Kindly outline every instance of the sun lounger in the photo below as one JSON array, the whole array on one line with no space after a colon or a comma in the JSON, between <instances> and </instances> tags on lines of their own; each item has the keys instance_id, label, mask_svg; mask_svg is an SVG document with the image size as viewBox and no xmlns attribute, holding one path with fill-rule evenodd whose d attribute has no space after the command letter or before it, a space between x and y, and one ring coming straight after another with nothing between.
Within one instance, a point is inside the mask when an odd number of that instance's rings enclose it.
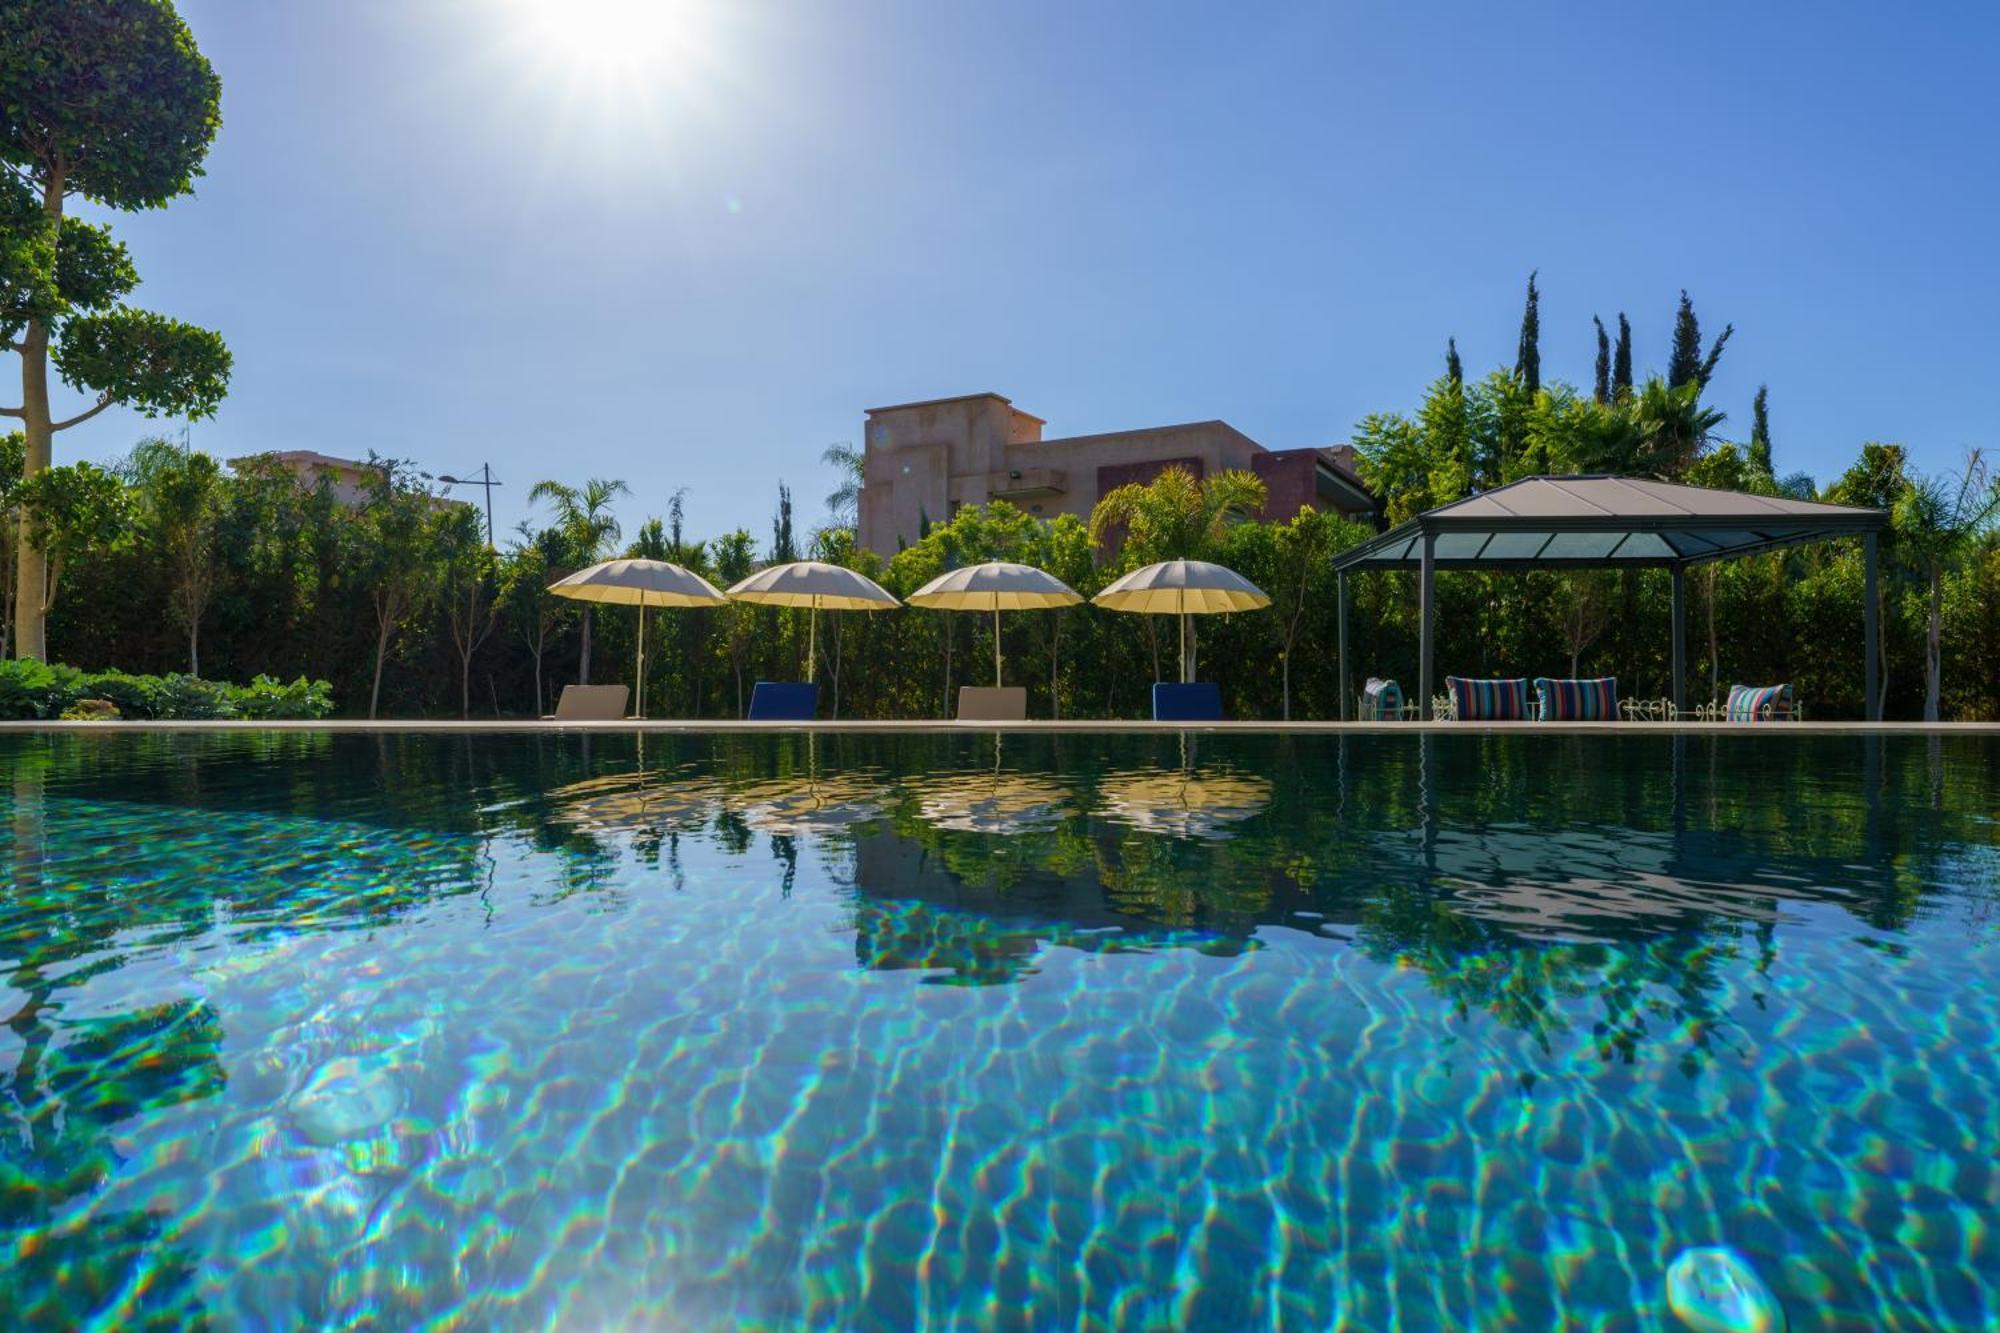
<instances>
[{"instance_id":1,"label":"sun lounger","mask_svg":"<svg viewBox=\"0 0 2000 1333\"><path fill-rule=\"evenodd\" d=\"M1223 720L1219 686L1213 682L1175 683L1160 683L1154 684L1152 697L1154 721L1198 722Z\"/></svg>"},{"instance_id":2,"label":"sun lounger","mask_svg":"<svg viewBox=\"0 0 2000 1333\"><path fill-rule=\"evenodd\" d=\"M758 681L754 686L747 720L758 721L810 721L816 719L817 703L817 685L813 683L797 683Z\"/></svg>"},{"instance_id":3,"label":"sun lounger","mask_svg":"<svg viewBox=\"0 0 2000 1333\"><path fill-rule=\"evenodd\" d=\"M957 715L959 721L1013 722L1026 720L1027 694L1025 687L991 687L965 686L960 688Z\"/></svg>"},{"instance_id":4,"label":"sun lounger","mask_svg":"<svg viewBox=\"0 0 2000 1333\"><path fill-rule=\"evenodd\" d=\"M587 685L571 684L563 687L554 713L547 719L561 722L614 721L623 719L630 693L627 685Z\"/></svg>"}]
</instances>

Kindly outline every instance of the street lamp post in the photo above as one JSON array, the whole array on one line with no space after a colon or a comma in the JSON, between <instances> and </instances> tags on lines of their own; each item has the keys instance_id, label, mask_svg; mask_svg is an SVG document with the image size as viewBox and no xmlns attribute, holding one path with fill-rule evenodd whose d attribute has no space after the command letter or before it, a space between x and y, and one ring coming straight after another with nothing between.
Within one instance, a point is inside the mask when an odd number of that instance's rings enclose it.
<instances>
[{"instance_id":1,"label":"street lamp post","mask_svg":"<svg viewBox=\"0 0 2000 1333\"><path fill-rule=\"evenodd\" d=\"M485 508L487 533L489 547L494 546L494 535L492 497L492 488L504 484L492 478L489 464L482 464L480 476L461 479L448 475L439 475L438 480L447 485L470 485L483 487L485 494Z\"/></svg>"}]
</instances>

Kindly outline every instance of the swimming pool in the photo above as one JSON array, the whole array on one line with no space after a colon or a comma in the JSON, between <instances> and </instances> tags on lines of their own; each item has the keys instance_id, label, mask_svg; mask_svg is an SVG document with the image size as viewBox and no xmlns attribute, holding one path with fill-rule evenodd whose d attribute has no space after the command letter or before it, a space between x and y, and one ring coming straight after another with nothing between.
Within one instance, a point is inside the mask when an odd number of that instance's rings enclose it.
<instances>
[{"instance_id":1,"label":"swimming pool","mask_svg":"<svg viewBox=\"0 0 2000 1333\"><path fill-rule=\"evenodd\" d=\"M1979 1328L2000 1304L2000 742L1981 736L1035 735L120 734L0 735L0 1244L0 1325L291 1327L1548 1327L1668 1328L1663 1274L1689 1246L1730 1246L1782 1300L1792 1328Z\"/></svg>"}]
</instances>

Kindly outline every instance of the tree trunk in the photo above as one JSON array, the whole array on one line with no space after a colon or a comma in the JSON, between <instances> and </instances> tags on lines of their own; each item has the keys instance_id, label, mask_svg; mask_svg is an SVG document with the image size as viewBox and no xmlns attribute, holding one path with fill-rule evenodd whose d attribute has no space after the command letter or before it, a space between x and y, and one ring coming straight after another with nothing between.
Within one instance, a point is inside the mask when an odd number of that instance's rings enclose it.
<instances>
[{"instance_id":1,"label":"tree trunk","mask_svg":"<svg viewBox=\"0 0 2000 1333\"><path fill-rule=\"evenodd\" d=\"M382 617L378 631L369 716L370 720L375 720L378 714L379 694L387 648L390 638L393 621Z\"/></svg>"},{"instance_id":2,"label":"tree trunk","mask_svg":"<svg viewBox=\"0 0 2000 1333\"><path fill-rule=\"evenodd\" d=\"M49 329L42 320L31 319L23 331L19 352L22 371L22 413L25 448L21 478L25 482L51 466L53 429L48 387ZM34 544L30 524L24 521L19 528L14 638L17 657L47 660L45 630L49 581L44 553ZM62 216L65 182L60 167L45 185L43 203L45 216L59 229Z\"/></svg>"},{"instance_id":3,"label":"tree trunk","mask_svg":"<svg viewBox=\"0 0 2000 1333\"><path fill-rule=\"evenodd\" d=\"M189 630L190 674L199 678L200 672L198 642L198 620L191 616Z\"/></svg>"},{"instance_id":4,"label":"tree trunk","mask_svg":"<svg viewBox=\"0 0 2000 1333\"><path fill-rule=\"evenodd\" d=\"M1926 685L1925 722L1939 721L1941 685L1942 579L1942 566L1933 562L1929 574L1929 609L1926 642Z\"/></svg>"}]
</instances>

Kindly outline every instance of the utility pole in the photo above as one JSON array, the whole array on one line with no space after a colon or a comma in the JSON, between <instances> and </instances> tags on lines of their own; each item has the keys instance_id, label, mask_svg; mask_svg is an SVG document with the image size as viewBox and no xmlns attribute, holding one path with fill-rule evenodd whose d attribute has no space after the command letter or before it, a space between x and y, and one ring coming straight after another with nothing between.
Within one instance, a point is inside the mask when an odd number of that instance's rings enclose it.
<instances>
[{"instance_id":1,"label":"utility pole","mask_svg":"<svg viewBox=\"0 0 2000 1333\"><path fill-rule=\"evenodd\" d=\"M492 488L504 484L491 476L490 464L482 464L480 476L460 479L450 475L439 475L438 480L448 485L470 485L483 487L485 494L485 514L489 548L494 547L494 533L492 495Z\"/></svg>"}]
</instances>

